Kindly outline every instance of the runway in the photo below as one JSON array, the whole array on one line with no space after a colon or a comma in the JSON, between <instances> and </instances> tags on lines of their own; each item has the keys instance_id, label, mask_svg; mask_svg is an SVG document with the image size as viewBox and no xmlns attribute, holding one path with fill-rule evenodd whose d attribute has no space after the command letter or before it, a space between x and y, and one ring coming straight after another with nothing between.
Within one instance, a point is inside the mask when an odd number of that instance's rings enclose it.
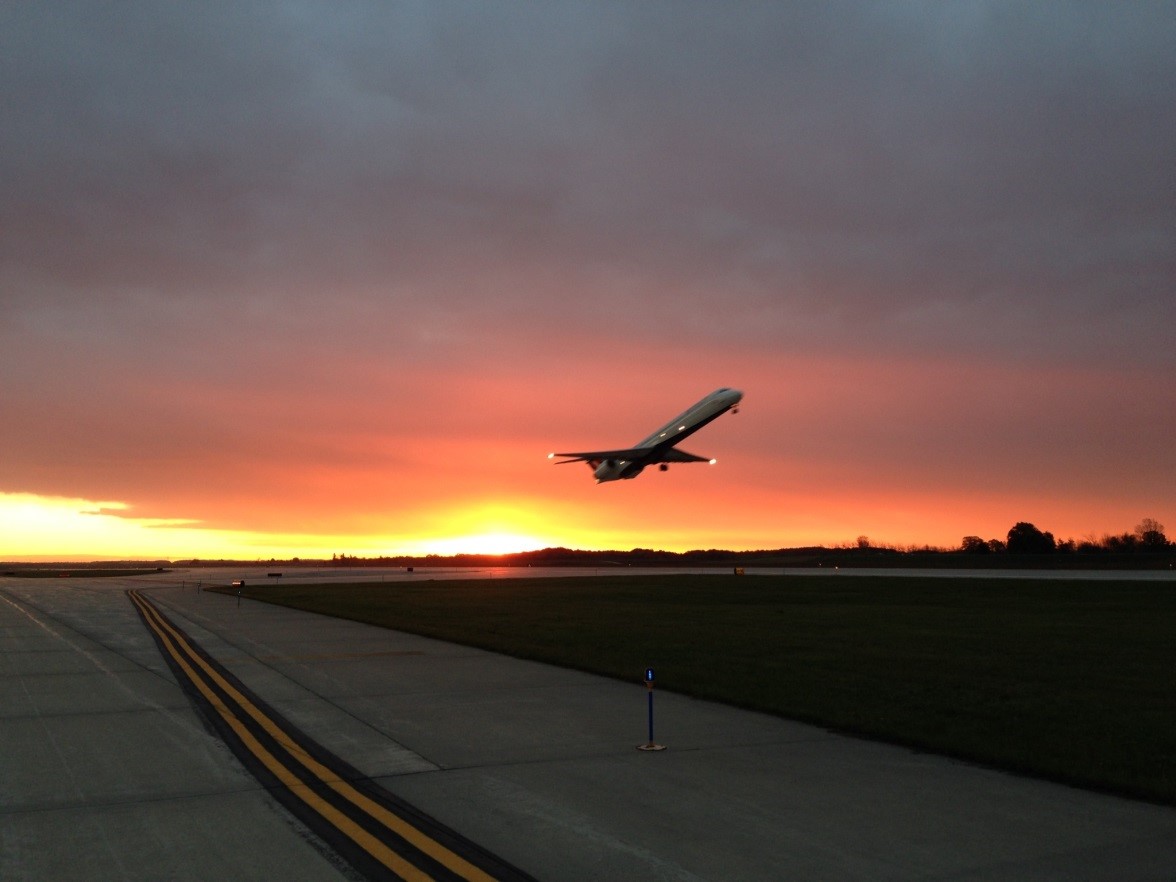
<instances>
[{"instance_id":1,"label":"runway","mask_svg":"<svg viewBox=\"0 0 1176 882\"><path fill-rule=\"evenodd\" d=\"M507 867L541 880L946 879L1170 879L1176 876L1176 810L1048 784L666 693L657 693L657 740L669 746L662 754L634 750L645 738L645 688L390 631L198 591L171 573L137 579L0 580L0 879L357 879L361 871L253 776L192 700L126 591L136 589L235 683L370 784L502 861L487 872Z\"/></svg>"}]
</instances>

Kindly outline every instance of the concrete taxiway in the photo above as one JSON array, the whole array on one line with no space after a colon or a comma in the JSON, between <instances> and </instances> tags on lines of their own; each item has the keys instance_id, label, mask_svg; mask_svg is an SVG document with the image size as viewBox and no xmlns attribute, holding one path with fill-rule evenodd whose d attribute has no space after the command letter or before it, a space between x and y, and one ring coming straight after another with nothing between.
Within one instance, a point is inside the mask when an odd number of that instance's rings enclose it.
<instances>
[{"instance_id":1,"label":"concrete taxiway","mask_svg":"<svg viewBox=\"0 0 1176 882\"><path fill-rule=\"evenodd\" d=\"M171 573L140 579L0 580L0 879L348 879L356 872L281 806L242 766L188 699L124 591L136 587L217 661L302 731L395 794L526 873L543 880L945 879L1171 879L1176 877L1176 809L1099 795L831 733L813 727L660 692L656 695L656 739L669 747L658 754L634 750L645 737L645 688L404 634L194 590Z\"/></svg>"}]
</instances>

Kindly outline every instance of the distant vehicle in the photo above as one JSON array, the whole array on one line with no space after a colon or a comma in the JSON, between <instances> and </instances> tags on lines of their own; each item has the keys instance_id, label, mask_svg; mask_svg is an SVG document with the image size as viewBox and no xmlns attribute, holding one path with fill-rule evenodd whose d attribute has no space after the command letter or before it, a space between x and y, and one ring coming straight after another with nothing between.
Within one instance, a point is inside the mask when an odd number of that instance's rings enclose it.
<instances>
[{"instance_id":1,"label":"distant vehicle","mask_svg":"<svg viewBox=\"0 0 1176 882\"><path fill-rule=\"evenodd\" d=\"M714 465L715 460L691 454L676 448L678 443L728 411L737 412L743 393L737 389L721 388L710 394L630 448L598 451L563 453L551 453L548 458L565 457L555 464L586 462L593 471L597 483L634 478L648 465L658 464L661 471L667 470L669 463L707 462Z\"/></svg>"}]
</instances>

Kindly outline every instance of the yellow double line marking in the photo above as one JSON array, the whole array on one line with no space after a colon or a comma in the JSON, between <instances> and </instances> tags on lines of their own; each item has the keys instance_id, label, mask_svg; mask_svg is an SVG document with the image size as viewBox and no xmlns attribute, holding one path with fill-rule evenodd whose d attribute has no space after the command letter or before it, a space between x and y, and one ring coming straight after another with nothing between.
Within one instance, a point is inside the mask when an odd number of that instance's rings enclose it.
<instances>
[{"instance_id":1,"label":"yellow double line marking","mask_svg":"<svg viewBox=\"0 0 1176 882\"><path fill-rule=\"evenodd\" d=\"M221 698L221 692L252 720L305 770L366 815L462 879L472 882L495 882L493 877L361 792L313 757L280 726L228 681L194 649L194 644L168 621L138 590L130 590L128 595L169 656L253 756L292 793L400 879L416 882L433 879L319 795L254 736L238 713Z\"/></svg>"}]
</instances>

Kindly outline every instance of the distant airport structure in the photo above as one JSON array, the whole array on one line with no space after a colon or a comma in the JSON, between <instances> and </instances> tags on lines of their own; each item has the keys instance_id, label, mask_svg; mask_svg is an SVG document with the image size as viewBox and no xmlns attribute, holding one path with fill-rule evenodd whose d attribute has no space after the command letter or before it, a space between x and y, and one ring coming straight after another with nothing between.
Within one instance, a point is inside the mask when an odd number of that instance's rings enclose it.
<instances>
[{"instance_id":1,"label":"distant airport structure","mask_svg":"<svg viewBox=\"0 0 1176 882\"><path fill-rule=\"evenodd\" d=\"M634 478L650 465L657 464L662 472L667 470L670 463L687 463L700 462L715 463L714 459L691 454L676 448L678 443L728 411L736 412L744 394L739 390L723 387L711 393L637 443L631 448L582 452L551 453L548 458L563 457L557 464L586 462L593 471L597 483Z\"/></svg>"}]
</instances>

